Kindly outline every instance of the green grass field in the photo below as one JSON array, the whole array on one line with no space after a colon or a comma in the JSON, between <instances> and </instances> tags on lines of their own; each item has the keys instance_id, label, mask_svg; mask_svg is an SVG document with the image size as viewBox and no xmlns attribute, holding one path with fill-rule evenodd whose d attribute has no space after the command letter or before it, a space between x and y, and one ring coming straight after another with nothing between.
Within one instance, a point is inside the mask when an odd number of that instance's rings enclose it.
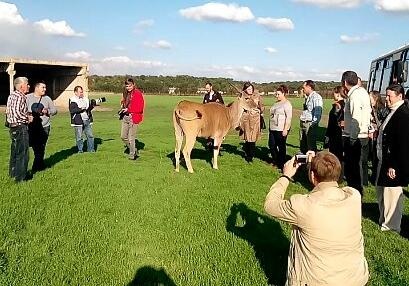
<instances>
[{"instance_id":1,"label":"green grass field","mask_svg":"<svg viewBox=\"0 0 409 286\"><path fill-rule=\"evenodd\" d=\"M7 128L0 128L0 176L1 184L0 207L0 285L269 285L284 285L290 230L289 225L267 217L263 210L264 198L272 184L280 174L263 160L267 153L267 134L258 143L258 159L248 165L242 157L241 142L236 133L231 132L224 142L222 155L219 159L219 170L212 170L210 163L211 156L198 141L192 154L195 173L190 175L182 166L180 173L174 173L173 166L174 137L171 116L174 105L183 98L163 96L146 96L146 108L145 119L137 134L140 158L135 161L128 160L119 136L120 124L116 114L119 104L119 95L106 95L109 101L103 106L106 111L94 111L95 124L93 128L97 146L97 153L76 154L73 130L69 123L69 113L60 112L54 119L45 157L50 168L35 174L32 180L17 185L8 178L8 164L10 141ZM363 231L365 238L365 252L370 268L370 285L409 285L409 204L406 199L402 235L381 232L376 224L378 212L373 186L365 190L363 209ZM298 118L295 116L289 140L288 152L293 155L298 148ZM287 194L305 193L308 186L304 176L300 174L301 182L290 185ZM300 108L302 101L293 99L294 107ZM326 101L324 114L328 114L330 102ZM265 99L265 104L270 107L273 99ZM93 94L97 98L103 94Z\"/></svg>"}]
</instances>

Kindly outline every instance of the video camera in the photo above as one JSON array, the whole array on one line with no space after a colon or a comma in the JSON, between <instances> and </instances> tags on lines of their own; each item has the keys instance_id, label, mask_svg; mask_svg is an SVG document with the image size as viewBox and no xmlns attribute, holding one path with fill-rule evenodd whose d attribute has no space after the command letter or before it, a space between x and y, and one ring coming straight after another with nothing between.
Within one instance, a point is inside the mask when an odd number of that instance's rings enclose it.
<instances>
[{"instance_id":1,"label":"video camera","mask_svg":"<svg viewBox=\"0 0 409 286\"><path fill-rule=\"evenodd\" d=\"M117 113L119 116L119 120L122 120L125 115L128 115L128 111L127 113L124 109L120 109Z\"/></svg>"},{"instance_id":2,"label":"video camera","mask_svg":"<svg viewBox=\"0 0 409 286\"><path fill-rule=\"evenodd\" d=\"M306 164L308 159L308 155L300 153L301 154L297 154L295 155L294 166L296 166L298 164Z\"/></svg>"},{"instance_id":3,"label":"video camera","mask_svg":"<svg viewBox=\"0 0 409 286\"><path fill-rule=\"evenodd\" d=\"M96 103L97 104L101 103L106 102L106 98L104 97L99 98L95 99Z\"/></svg>"},{"instance_id":4,"label":"video camera","mask_svg":"<svg viewBox=\"0 0 409 286\"><path fill-rule=\"evenodd\" d=\"M106 102L106 98L104 97L100 97L102 98L92 99L90 101L90 105L94 107L100 104L101 103Z\"/></svg>"}]
</instances>

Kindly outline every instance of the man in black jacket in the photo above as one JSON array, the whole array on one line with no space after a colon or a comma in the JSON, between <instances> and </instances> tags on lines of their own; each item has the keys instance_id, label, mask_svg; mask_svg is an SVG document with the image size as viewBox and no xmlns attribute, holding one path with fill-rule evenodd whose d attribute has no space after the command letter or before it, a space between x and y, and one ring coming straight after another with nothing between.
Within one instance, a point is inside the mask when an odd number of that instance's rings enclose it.
<instances>
[{"instance_id":1,"label":"man in black jacket","mask_svg":"<svg viewBox=\"0 0 409 286\"><path fill-rule=\"evenodd\" d=\"M75 131L76 143L78 149L78 153L83 153L83 144L82 133L85 133L87 140L87 152L95 152L94 145L94 138L92 130L93 118L91 111L95 107L96 103L95 99L90 100L84 97L83 90L82 86L76 86L74 89L74 96L69 99L69 109L71 116L71 126L73 126Z\"/></svg>"},{"instance_id":2,"label":"man in black jacket","mask_svg":"<svg viewBox=\"0 0 409 286\"><path fill-rule=\"evenodd\" d=\"M393 84L386 89L386 98L388 107L391 111L381 126L377 143L377 154L379 161L376 184L378 201L380 212L379 222L382 231L392 230L399 233L401 229L401 221L403 209L403 191L402 187L406 187L409 182L409 119L409 109L403 100L404 94L404 90L402 86L397 84Z\"/></svg>"},{"instance_id":3,"label":"man in black jacket","mask_svg":"<svg viewBox=\"0 0 409 286\"><path fill-rule=\"evenodd\" d=\"M214 102L219 103L224 105L224 102L222 96L219 91L214 91L213 88L212 83L208 82L207 82L205 86L205 88L207 92L204 97L203 100L203 104L211 102Z\"/></svg>"},{"instance_id":4,"label":"man in black jacket","mask_svg":"<svg viewBox=\"0 0 409 286\"><path fill-rule=\"evenodd\" d=\"M211 82L207 82L205 86L205 88L207 92L204 97L203 100L203 104L214 102L219 103L224 105L224 102L221 93L213 90L213 87ZM213 151L213 145L214 147L213 141L210 137L209 139L208 137L206 145L206 149Z\"/></svg>"}]
</instances>

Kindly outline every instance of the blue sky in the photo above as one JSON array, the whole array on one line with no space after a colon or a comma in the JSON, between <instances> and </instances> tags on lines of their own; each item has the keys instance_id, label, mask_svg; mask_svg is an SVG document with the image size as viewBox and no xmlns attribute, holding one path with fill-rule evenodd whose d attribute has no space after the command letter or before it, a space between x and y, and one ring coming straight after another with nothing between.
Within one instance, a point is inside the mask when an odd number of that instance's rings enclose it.
<instances>
[{"instance_id":1,"label":"blue sky","mask_svg":"<svg viewBox=\"0 0 409 286\"><path fill-rule=\"evenodd\" d=\"M409 42L407 27L409 23L409 0L271 0L249 1L144 1L108 1L80 0L62 1L37 0L25 1L0 2L0 57L19 57L31 59L43 59L90 63L90 74L108 75L119 74L171 75L184 74L209 77L222 77L259 82L308 79L328 81L333 80L338 81L343 71L349 69L357 71L363 79L367 78L370 60Z\"/></svg>"}]
</instances>

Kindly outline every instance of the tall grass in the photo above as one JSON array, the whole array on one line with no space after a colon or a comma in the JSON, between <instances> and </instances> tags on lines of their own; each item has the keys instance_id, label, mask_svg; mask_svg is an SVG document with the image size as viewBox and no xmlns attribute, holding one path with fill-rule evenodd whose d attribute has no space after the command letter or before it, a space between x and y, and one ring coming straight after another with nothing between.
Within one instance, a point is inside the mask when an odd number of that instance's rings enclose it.
<instances>
[{"instance_id":1,"label":"tall grass","mask_svg":"<svg viewBox=\"0 0 409 286\"><path fill-rule=\"evenodd\" d=\"M102 106L104 111L94 111L95 124L93 128L97 146L97 153L76 154L73 130L69 123L69 114L61 111L53 118L46 158L49 168L34 175L32 180L17 184L8 178L9 137L7 128L0 129L0 178L1 182L0 209L0 285L161 285L199 285L284 285L290 230L290 226L266 216L263 210L264 199L271 185L280 174L264 160L267 155L267 135L258 144L257 159L251 164L246 163L242 157L241 143L234 131L225 140L217 171L211 168L210 155L198 141L191 156L195 174L188 174L184 168L177 174L173 169L174 136L171 116L173 107L182 98L163 96L147 96L145 119L139 128L137 134L140 157L135 161L128 160L119 136L120 122L117 118L119 95L106 95L109 101ZM373 186L365 190L363 209L363 230L365 238L365 252L371 271L370 285L409 285L408 202L405 206L402 235L381 232L377 224L377 208ZM298 149L298 122L295 116L289 140L288 152L293 155ZM302 175L301 181L290 185L288 195L307 192L308 184ZM293 100L294 107L301 107L302 100ZM326 101L325 114L329 109L330 103ZM272 105L272 99L266 99L266 105ZM97 98L103 94L92 94Z\"/></svg>"}]
</instances>

